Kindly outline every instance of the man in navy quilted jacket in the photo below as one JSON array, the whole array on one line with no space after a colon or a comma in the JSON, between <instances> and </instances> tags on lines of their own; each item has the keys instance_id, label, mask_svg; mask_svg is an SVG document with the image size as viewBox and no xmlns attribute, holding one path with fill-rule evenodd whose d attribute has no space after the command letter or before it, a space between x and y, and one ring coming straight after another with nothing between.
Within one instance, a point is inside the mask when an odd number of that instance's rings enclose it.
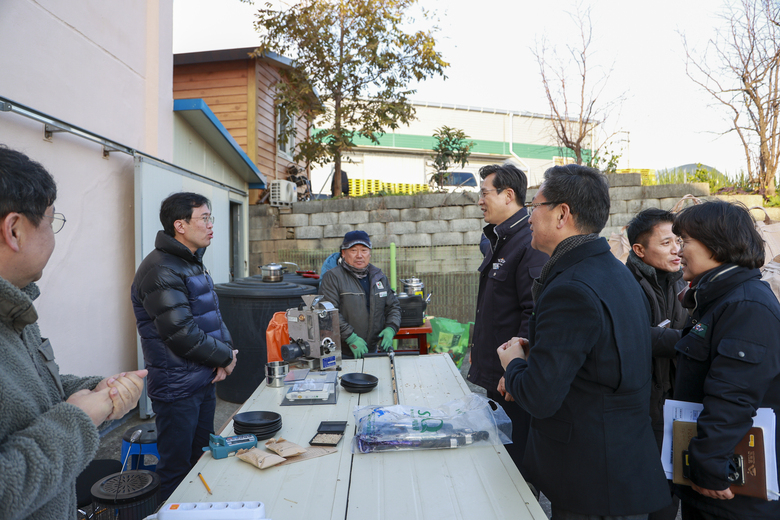
<instances>
[{"instance_id":1,"label":"man in navy quilted jacket","mask_svg":"<svg viewBox=\"0 0 780 520\"><path fill-rule=\"evenodd\" d=\"M160 219L164 229L158 232L154 250L143 260L136 273L131 290L131 297L148 373L148 393L156 413L157 445L160 456L157 472L161 479L161 500L167 499L197 461L213 432L216 401L214 384L228 376L236 365L237 350L233 350L231 336L222 319L212 279L202 262L202 257L213 236L213 220L210 201L202 195L184 192L171 195L161 204Z\"/></svg>"}]
</instances>

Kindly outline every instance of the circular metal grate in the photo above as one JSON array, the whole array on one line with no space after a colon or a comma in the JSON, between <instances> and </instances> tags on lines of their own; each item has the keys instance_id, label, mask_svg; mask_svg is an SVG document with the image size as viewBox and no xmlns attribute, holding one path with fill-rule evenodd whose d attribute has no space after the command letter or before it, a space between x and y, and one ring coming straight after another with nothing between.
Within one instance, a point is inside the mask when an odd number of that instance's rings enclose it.
<instances>
[{"instance_id":1,"label":"circular metal grate","mask_svg":"<svg viewBox=\"0 0 780 520\"><path fill-rule=\"evenodd\" d=\"M102 482L101 489L104 493L124 495L132 494L142 490L149 486L153 480L150 474L144 473L135 473L125 473L120 475L116 475Z\"/></svg>"}]
</instances>

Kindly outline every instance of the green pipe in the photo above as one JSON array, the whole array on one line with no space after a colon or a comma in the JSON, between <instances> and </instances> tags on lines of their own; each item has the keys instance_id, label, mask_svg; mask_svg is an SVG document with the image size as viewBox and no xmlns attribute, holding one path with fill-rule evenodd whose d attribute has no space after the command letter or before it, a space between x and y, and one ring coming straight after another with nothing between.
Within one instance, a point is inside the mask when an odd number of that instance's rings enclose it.
<instances>
[{"instance_id":1,"label":"green pipe","mask_svg":"<svg viewBox=\"0 0 780 520\"><path fill-rule=\"evenodd\" d=\"M397 294L397 277L396 254L396 244L393 242L391 242L390 247L390 281L391 287ZM396 350L398 347L398 340L393 340L393 350Z\"/></svg>"},{"instance_id":2,"label":"green pipe","mask_svg":"<svg viewBox=\"0 0 780 520\"><path fill-rule=\"evenodd\" d=\"M396 244L393 242L391 242L390 247L390 281L391 287L397 294L397 279L396 256Z\"/></svg>"}]
</instances>

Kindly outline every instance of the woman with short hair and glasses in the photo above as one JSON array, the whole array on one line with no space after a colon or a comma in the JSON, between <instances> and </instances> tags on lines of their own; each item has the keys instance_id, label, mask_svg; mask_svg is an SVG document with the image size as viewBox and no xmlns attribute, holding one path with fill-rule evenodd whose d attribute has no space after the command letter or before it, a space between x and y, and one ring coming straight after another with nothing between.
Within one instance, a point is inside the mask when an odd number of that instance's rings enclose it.
<instances>
[{"instance_id":1,"label":"woman with short hair and glasses","mask_svg":"<svg viewBox=\"0 0 780 520\"><path fill-rule=\"evenodd\" d=\"M692 487L677 485L675 492L681 497L683 520L740 519L780 519L780 503L733 494L729 476L733 469L730 459L737 445L752 426L756 409L763 407L780 411L780 303L761 277L759 269L764 263L764 243L755 228L754 220L745 206L721 201L713 201L683 209L675 218L673 232L683 239L679 254L685 280L691 287L682 297L682 303L691 316L676 347L678 355L675 400L703 403L704 407L697 421L697 434L688 447ZM766 443L777 443L778 438L765 438ZM766 460L767 465L777 465L777 460Z\"/></svg>"}]
</instances>

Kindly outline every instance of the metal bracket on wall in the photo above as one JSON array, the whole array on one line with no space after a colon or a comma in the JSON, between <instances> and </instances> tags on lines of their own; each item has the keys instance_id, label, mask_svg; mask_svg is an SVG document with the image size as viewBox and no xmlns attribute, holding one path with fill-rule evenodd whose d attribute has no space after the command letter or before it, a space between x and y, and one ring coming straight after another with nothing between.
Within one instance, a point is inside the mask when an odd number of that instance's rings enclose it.
<instances>
[{"instance_id":1,"label":"metal bracket on wall","mask_svg":"<svg viewBox=\"0 0 780 520\"><path fill-rule=\"evenodd\" d=\"M59 132L68 132L64 129L44 122L44 140L51 142L53 134Z\"/></svg>"},{"instance_id":2,"label":"metal bracket on wall","mask_svg":"<svg viewBox=\"0 0 780 520\"><path fill-rule=\"evenodd\" d=\"M108 159L110 155L111 152L121 152L123 151L115 148L107 147L109 146L104 145L103 148L103 157L104 159Z\"/></svg>"},{"instance_id":3,"label":"metal bracket on wall","mask_svg":"<svg viewBox=\"0 0 780 520\"><path fill-rule=\"evenodd\" d=\"M44 124L43 133L44 140L51 142L54 133L64 132L101 145L103 149L103 157L108 159L110 152L120 152L132 156L136 155L136 150L84 129L48 115L4 97L0 97L0 112L7 112L14 113Z\"/></svg>"},{"instance_id":4,"label":"metal bracket on wall","mask_svg":"<svg viewBox=\"0 0 780 520\"><path fill-rule=\"evenodd\" d=\"M246 196L246 192L192 171L180 167L134 149L90 131L68 123L4 97L0 96L0 113L5 112L16 114L44 124L44 140L51 142L54 133L65 132L100 145L102 149L102 155L103 159L109 159L112 152L119 152L134 157L146 157L174 168L178 171L185 172L195 178L204 180L215 185L223 187L230 191L235 193L242 197Z\"/></svg>"}]
</instances>

